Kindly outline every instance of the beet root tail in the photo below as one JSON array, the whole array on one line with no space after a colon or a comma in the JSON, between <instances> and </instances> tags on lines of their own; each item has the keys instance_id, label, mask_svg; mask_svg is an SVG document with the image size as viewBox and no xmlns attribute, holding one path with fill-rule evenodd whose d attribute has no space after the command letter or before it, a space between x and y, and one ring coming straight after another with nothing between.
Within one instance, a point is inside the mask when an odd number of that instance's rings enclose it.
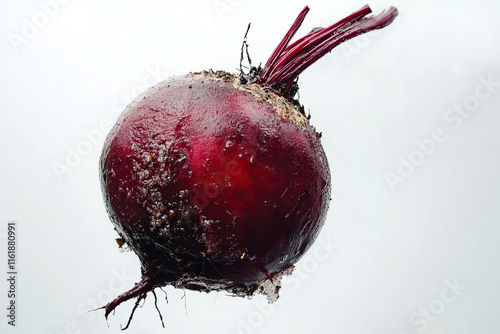
<instances>
[{"instance_id":1,"label":"beet root tail","mask_svg":"<svg viewBox=\"0 0 500 334\"><path fill-rule=\"evenodd\" d=\"M142 300L148 292L152 291L154 287L152 283L150 277L144 276L139 283L136 283L134 287L126 292L120 295L112 301L105 306L101 307L105 310L105 316L107 320L109 314L119 305L124 302L130 299L137 297Z\"/></svg>"}]
</instances>

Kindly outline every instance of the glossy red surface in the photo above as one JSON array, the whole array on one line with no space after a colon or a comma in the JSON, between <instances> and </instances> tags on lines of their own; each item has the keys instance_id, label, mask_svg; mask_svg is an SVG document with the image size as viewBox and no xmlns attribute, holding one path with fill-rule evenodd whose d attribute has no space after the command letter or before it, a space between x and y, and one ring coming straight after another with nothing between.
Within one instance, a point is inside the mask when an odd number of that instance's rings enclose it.
<instances>
[{"instance_id":1,"label":"glossy red surface","mask_svg":"<svg viewBox=\"0 0 500 334\"><path fill-rule=\"evenodd\" d=\"M279 273L294 264L312 244L324 222L330 196L330 176L327 162L318 137L311 127L304 129L291 121L280 117L269 103L257 100L253 94L235 88L231 83L188 76L171 79L150 89L127 108L107 138L101 160L102 187L110 217L118 232L141 259L144 275L159 277L158 285L170 284L197 290L225 289L233 287L254 286L258 281Z\"/></svg>"}]
</instances>

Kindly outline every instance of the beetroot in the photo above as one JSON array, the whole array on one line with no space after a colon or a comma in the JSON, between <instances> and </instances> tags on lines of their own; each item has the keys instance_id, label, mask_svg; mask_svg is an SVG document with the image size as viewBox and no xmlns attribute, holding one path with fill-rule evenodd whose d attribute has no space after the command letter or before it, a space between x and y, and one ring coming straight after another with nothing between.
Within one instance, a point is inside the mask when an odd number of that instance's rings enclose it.
<instances>
[{"instance_id":1,"label":"beetroot","mask_svg":"<svg viewBox=\"0 0 500 334\"><path fill-rule=\"evenodd\" d=\"M120 245L125 242L139 257L142 267L142 281L104 307L106 318L121 302L137 297L136 305L156 288L166 285L200 291L225 290L237 296L248 296L258 292L268 295L270 301L277 298L281 276L290 272L294 265L315 240L324 222L330 198L330 175L327 160L320 142L320 134L310 125L303 108L295 98L298 89L297 78L302 71L343 41L368 31L381 28L391 23L397 13L395 7L377 16L366 17L372 10L367 6L332 26L315 31L291 44L291 40L309 9L304 9L263 68L251 67L248 73L233 74L220 71L203 71L169 79L149 89L127 107L106 139L100 162L102 188L109 216L119 235Z\"/></svg>"}]
</instances>

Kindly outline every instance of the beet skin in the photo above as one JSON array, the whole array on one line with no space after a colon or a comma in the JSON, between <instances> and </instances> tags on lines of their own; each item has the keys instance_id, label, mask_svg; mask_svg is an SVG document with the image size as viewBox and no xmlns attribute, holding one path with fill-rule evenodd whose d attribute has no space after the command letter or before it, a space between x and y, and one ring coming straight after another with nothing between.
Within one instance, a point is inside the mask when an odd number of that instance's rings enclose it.
<instances>
[{"instance_id":1,"label":"beet skin","mask_svg":"<svg viewBox=\"0 0 500 334\"><path fill-rule=\"evenodd\" d=\"M159 287L168 284L203 291L226 289L251 293L257 288L259 282L279 273L294 264L315 239L324 221L330 194L330 177L327 161L317 134L303 115L280 106L279 113L268 100L278 100L291 110L294 106L272 92L266 92L255 84L237 85L239 80L227 74L203 72L167 80L149 89L126 109L106 140L101 161L101 176L108 212L120 236L141 259L143 274L155 278Z\"/></svg>"}]
</instances>

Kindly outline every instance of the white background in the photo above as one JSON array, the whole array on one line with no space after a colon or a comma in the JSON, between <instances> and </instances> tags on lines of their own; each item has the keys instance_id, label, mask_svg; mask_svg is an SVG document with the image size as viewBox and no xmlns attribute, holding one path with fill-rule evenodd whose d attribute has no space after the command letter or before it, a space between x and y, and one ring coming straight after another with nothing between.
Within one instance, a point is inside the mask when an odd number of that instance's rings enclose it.
<instances>
[{"instance_id":1,"label":"white background","mask_svg":"<svg viewBox=\"0 0 500 334\"><path fill-rule=\"evenodd\" d=\"M499 175L500 129L500 2L491 0L461 1L402 0L398 2L372 0L370 4L376 13L396 3L402 12L393 24L379 33L345 43L300 76L300 97L322 137L333 175L333 199L326 224L314 248L299 262L297 272L283 281L280 303L269 306L261 295L251 300L231 297L222 292L207 294L166 288L168 305L161 290L156 290L166 327L163 331L150 294L142 308L138 309L128 333L344 333L352 334L455 333L500 333L500 179ZM88 309L103 305L140 279L139 263L134 253L120 253L114 239L116 234L106 214L98 180L98 160L107 122L114 122L126 101L157 81L175 75L209 68L236 71L241 44L248 22L253 23L248 37L253 61L264 63L302 8L307 4L312 8L297 36L302 36L315 27L329 25L363 6L366 1L245 1L241 0L157 1L2 1L0 16L0 110L1 114L0 269L0 332L5 333L118 333L128 318L133 300L119 306L106 324L102 310L85 314ZM18 225L18 285L16 329L7 325L6 224L13 219ZM56 173L53 166L65 165L64 173ZM437 130L440 143L429 144ZM392 172L393 186L385 177ZM423 152L416 143L427 143ZM455 113L461 107L465 116Z\"/></svg>"}]
</instances>

